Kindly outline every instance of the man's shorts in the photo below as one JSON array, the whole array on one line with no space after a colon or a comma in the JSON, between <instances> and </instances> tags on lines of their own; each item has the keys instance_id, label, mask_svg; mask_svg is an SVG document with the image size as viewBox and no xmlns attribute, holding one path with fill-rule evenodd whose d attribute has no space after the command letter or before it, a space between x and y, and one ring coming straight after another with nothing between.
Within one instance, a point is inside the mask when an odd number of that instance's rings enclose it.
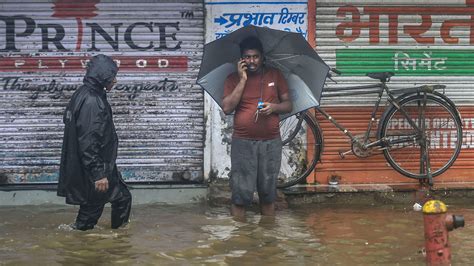
<instances>
[{"instance_id":1,"label":"man's shorts","mask_svg":"<svg viewBox=\"0 0 474 266\"><path fill-rule=\"evenodd\" d=\"M266 204L275 202L276 196L276 183L280 168L281 162L282 142L280 138L269 140L252 140L233 138L231 146L231 162L232 166L230 180L230 186L232 190L232 203L236 205L250 205L253 200L253 195L256 188L257 190L260 202Z\"/></svg>"}]
</instances>

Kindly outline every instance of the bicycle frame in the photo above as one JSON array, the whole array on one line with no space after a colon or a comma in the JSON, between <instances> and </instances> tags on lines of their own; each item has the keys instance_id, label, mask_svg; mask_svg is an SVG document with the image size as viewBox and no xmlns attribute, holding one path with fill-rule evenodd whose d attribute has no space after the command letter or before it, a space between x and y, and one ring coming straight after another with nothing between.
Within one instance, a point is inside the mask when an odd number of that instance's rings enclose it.
<instances>
[{"instance_id":1,"label":"bicycle frame","mask_svg":"<svg viewBox=\"0 0 474 266\"><path fill-rule=\"evenodd\" d=\"M354 86L332 89L331 92L340 92L338 93L332 93L323 97L349 96L354 95L374 94L374 93L378 95L378 98L372 110L371 116L368 122L367 128L363 141L361 141L353 135L351 131L343 126L328 113L319 107L315 108L340 131L348 137L352 142L367 148L377 145L380 141L376 141L377 144L373 143L368 144L369 137L373 127L373 123L375 122L376 114L379 108L385 90L389 95L390 93L388 89L384 82L375 84L359 86Z\"/></svg>"},{"instance_id":2,"label":"bicycle frame","mask_svg":"<svg viewBox=\"0 0 474 266\"><path fill-rule=\"evenodd\" d=\"M441 88L445 87L441 85L430 86L424 85L424 86L401 89L391 91L382 79L380 83L369 85L344 87L330 90L336 92L324 97L346 96L370 94L377 94L378 98L373 107L370 118L368 122L365 134L362 140L354 136L352 132L341 124L328 113L319 107L315 108L340 131L350 139L353 145L360 147L365 150L378 146L382 149L389 147L395 144L404 143L411 141L418 141L423 152L420 155L420 169L422 169L422 174L426 174L430 184L432 183L432 179L428 148L426 144L425 124L421 122L421 128L407 113L399 104L399 101L408 96L416 94L420 95L422 93L425 100L423 103L424 105L418 119L420 121L425 121L425 116L424 109L425 109L427 94L429 93L434 95L435 90ZM383 138L379 138L372 142L369 141L371 133L373 129L373 125L376 120L376 116L383 98L385 92L387 101L400 111L407 121L416 131L413 135L403 137L397 140L388 140ZM352 149L348 151L339 153L342 158L353 151ZM395 97L394 93L402 93L401 97ZM444 99L444 97L437 95L439 97Z\"/></svg>"}]
</instances>

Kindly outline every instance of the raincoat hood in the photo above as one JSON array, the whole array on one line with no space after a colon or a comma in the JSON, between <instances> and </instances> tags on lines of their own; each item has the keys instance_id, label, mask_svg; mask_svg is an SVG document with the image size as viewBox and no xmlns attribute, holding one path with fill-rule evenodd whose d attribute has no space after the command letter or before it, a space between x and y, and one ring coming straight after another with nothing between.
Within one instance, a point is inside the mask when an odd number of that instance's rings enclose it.
<instances>
[{"instance_id":1,"label":"raincoat hood","mask_svg":"<svg viewBox=\"0 0 474 266\"><path fill-rule=\"evenodd\" d=\"M108 56L102 54L93 57L88 64L87 69L86 75L84 76L83 83L86 85L95 89L101 90L113 81L118 71L118 68L115 62Z\"/></svg>"}]
</instances>

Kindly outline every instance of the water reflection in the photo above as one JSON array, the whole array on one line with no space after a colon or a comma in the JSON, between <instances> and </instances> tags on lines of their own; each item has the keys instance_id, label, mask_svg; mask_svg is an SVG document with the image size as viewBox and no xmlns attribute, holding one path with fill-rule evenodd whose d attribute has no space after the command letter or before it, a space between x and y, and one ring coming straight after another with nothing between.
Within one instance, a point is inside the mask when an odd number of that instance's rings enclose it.
<instances>
[{"instance_id":1,"label":"water reflection","mask_svg":"<svg viewBox=\"0 0 474 266\"><path fill-rule=\"evenodd\" d=\"M58 257L57 262L64 265L67 264L89 264L92 262L95 264L106 264L111 262L118 263L124 263L130 265L134 260L138 259L140 254L135 251L131 253L132 247L130 240L130 235L126 233L105 232L97 233L84 233L76 232L79 234L61 240L60 242L47 242L47 248L58 250ZM60 246L63 248L55 248L55 244Z\"/></svg>"},{"instance_id":2,"label":"water reflection","mask_svg":"<svg viewBox=\"0 0 474 266\"><path fill-rule=\"evenodd\" d=\"M236 221L230 217L226 207L210 207L203 205L168 206L164 205L135 206L132 215L132 222L127 229L110 230L110 208L106 209L96 229L86 232L70 231L66 225L73 221L77 210L69 207L55 206L0 208L0 265L30 265L40 262L46 265L95 264L153 265L198 264L238 265L245 264L257 265L306 264L322 265L331 264L341 265L388 264L419 265L425 262L420 252L424 243L423 236L422 213L413 211L409 206L329 206L311 205L279 211L275 220L260 216L257 212L249 212L245 222ZM474 259L474 241L471 237L474 231L469 222L474 219L474 210L468 206L450 206L450 212L464 215L467 227L450 232L453 258L453 264L467 264Z\"/></svg>"},{"instance_id":3,"label":"water reflection","mask_svg":"<svg viewBox=\"0 0 474 266\"><path fill-rule=\"evenodd\" d=\"M405 264L416 261L423 263L423 259L419 252L424 246L423 225L423 217L420 213L398 209L380 207L376 208L365 208L361 211L358 207L352 208L333 206L329 208L323 208L316 212L309 213L306 219L308 225L313 234L319 237L330 260L337 258L342 265L351 264L375 264L398 263Z\"/></svg>"}]
</instances>

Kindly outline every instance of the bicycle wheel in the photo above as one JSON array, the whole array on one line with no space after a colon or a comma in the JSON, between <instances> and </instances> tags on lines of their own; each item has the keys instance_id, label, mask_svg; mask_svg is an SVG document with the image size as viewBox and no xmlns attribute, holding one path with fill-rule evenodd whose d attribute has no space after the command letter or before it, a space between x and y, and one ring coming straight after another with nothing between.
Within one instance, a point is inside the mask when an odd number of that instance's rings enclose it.
<instances>
[{"instance_id":1,"label":"bicycle wheel","mask_svg":"<svg viewBox=\"0 0 474 266\"><path fill-rule=\"evenodd\" d=\"M381 129L379 132L379 138L385 138L386 142L386 146L384 150L384 155L386 159L393 168L400 173L408 177L417 179L428 178L426 171L426 162L430 166L432 177L438 176L447 170L454 162L458 156L461 149L462 141L462 131L461 120L456 110L452 107L444 100L432 94L427 94L425 103L423 95L415 95L407 97L400 102L400 106L415 123L420 129L424 129L426 138L426 150L428 154L422 150L423 137L411 126L406 118L401 111L393 106L387 112L381 122ZM420 119L422 113L424 113L425 119ZM422 158L428 158L426 161Z\"/></svg>"},{"instance_id":2,"label":"bicycle wheel","mask_svg":"<svg viewBox=\"0 0 474 266\"><path fill-rule=\"evenodd\" d=\"M322 141L321 131L318 124L310 114L306 113L301 113L299 114L288 118L280 122L280 132L283 142L281 167L277 181L277 188L284 188L297 184L306 178L314 169L320 157Z\"/></svg>"}]
</instances>

